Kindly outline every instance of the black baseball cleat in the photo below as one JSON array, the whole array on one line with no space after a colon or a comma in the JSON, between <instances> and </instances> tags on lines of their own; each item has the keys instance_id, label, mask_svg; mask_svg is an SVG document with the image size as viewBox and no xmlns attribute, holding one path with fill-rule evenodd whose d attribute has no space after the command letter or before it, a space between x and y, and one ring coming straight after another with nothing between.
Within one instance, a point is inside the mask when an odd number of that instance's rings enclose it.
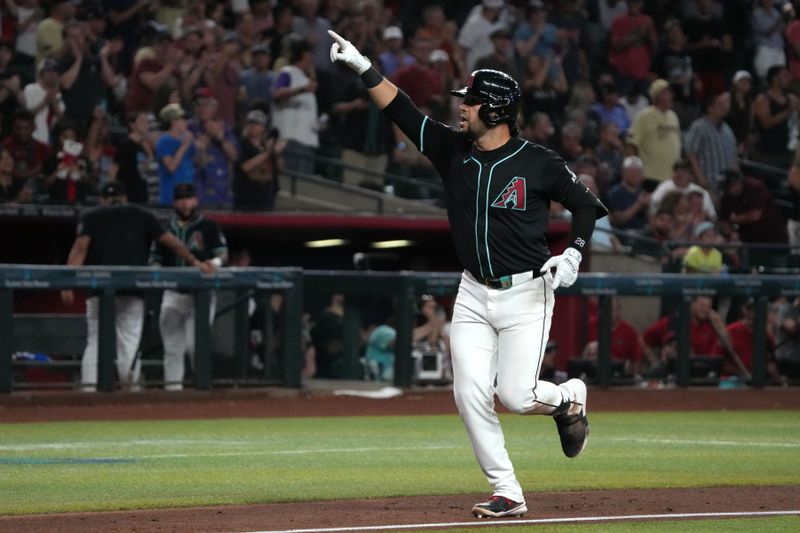
<instances>
[{"instance_id":1,"label":"black baseball cleat","mask_svg":"<svg viewBox=\"0 0 800 533\"><path fill-rule=\"evenodd\" d=\"M476 504L472 507L472 512L475 517L481 518L490 517L495 518L517 516L522 516L527 510L525 502L516 502L502 496L492 496L489 501Z\"/></svg>"},{"instance_id":2,"label":"black baseball cleat","mask_svg":"<svg viewBox=\"0 0 800 533\"><path fill-rule=\"evenodd\" d=\"M586 415L586 405L587 391L586 386L580 379L571 379L562 385L570 394L570 402L563 403L553 414L557 427L563 452L569 458L577 457L584 449L588 441L589 425Z\"/></svg>"}]
</instances>

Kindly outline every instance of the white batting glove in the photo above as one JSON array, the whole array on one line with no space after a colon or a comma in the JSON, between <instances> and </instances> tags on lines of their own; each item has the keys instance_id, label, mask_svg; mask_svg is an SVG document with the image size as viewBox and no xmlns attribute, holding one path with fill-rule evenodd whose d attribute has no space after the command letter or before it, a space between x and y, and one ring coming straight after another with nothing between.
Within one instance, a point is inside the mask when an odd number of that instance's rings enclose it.
<instances>
[{"instance_id":1,"label":"white batting glove","mask_svg":"<svg viewBox=\"0 0 800 533\"><path fill-rule=\"evenodd\" d=\"M330 57L332 62L341 62L345 64L350 68L360 75L367 71L371 67L371 63L366 57L361 54L355 46L332 30L328 30L328 33L334 41L330 50Z\"/></svg>"},{"instance_id":2,"label":"white batting glove","mask_svg":"<svg viewBox=\"0 0 800 533\"><path fill-rule=\"evenodd\" d=\"M540 272L544 273L555 267L556 271L554 276L552 285L554 290L560 286L567 287L571 286L576 280L578 275L579 265L582 258L582 254L574 248L568 247L562 255L554 256L549 259L542 267Z\"/></svg>"}]
</instances>

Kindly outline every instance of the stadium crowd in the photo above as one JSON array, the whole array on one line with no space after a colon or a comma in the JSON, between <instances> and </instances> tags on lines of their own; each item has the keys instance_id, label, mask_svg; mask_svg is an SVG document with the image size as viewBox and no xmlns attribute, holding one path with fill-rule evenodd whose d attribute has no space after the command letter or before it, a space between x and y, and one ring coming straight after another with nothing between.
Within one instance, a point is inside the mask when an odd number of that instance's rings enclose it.
<instances>
[{"instance_id":1,"label":"stadium crowd","mask_svg":"<svg viewBox=\"0 0 800 533\"><path fill-rule=\"evenodd\" d=\"M463 85L474 68L493 68L515 76L523 91L518 127L522 136L559 152L576 175L602 198L611 211L595 233L593 248L656 256L667 271L712 274L750 270L751 265L780 269L798 264L785 245L800 246L800 161L798 143L800 75L800 14L790 0L481 0L477 1L323 0L0 0L0 201L91 205L107 182L122 182L132 203L169 207L175 185L194 182L201 207L208 209L272 210L281 172L316 173L348 185L402 192L402 184L380 176L383 171L424 180L435 178L430 165L373 105L357 75L330 62L328 28L347 38L433 118L453 124L459 103L448 92ZM767 244L743 255L739 242ZM342 161L341 168L315 162L315 156ZM432 189L405 193L431 201ZM556 204L552 216L570 216ZM771 168L779 179L764 179Z\"/></svg>"}]
</instances>

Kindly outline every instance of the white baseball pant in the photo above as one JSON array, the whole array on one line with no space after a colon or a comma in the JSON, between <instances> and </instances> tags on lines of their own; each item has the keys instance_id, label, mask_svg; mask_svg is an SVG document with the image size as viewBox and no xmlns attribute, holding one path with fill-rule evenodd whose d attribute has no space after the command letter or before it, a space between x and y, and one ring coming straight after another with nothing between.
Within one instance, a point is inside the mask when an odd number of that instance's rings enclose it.
<instances>
[{"instance_id":1,"label":"white baseball pant","mask_svg":"<svg viewBox=\"0 0 800 533\"><path fill-rule=\"evenodd\" d=\"M132 296L116 296L114 300L115 305L116 359L118 378L121 384L128 385L135 385L139 382L141 362L137 361L132 370L131 366L140 342L144 318L144 303L142 297ZM81 362L81 390L86 391L95 391L97 382L99 311L99 296L94 296L86 299L87 342Z\"/></svg>"},{"instance_id":2,"label":"white baseball pant","mask_svg":"<svg viewBox=\"0 0 800 533\"><path fill-rule=\"evenodd\" d=\"M494 408L494 394L511 412L522 414L551 414L564 398L558 385L538 379L551 324L554 306L551 272L530 280L532 273L527 273L527 279L504 289L492 289L480 283L468 272L463 272L454 308L451 330L451 344L455 400L479 464L496 495L523 503L524 497L506 449L503 432ZM517 274L514 281L525 279L525 275Z\"/></svg>"},{"instance_id":3,"label":"white baseball pant","mask_svg":"<svg viewBox=\"0 0 800 533\"><path fill-rule=\"evenodd\" d=\"M164 378L166 390L177 391L182 390L185 370L185 353L189 356L190 362L194 367L195 337L195 320L194 297L192 293L182 293L175 291L165 290L163 294L159 322L160 329L164 351ZM216 298L213 292L210 299L209 320L209 326L213 325L213 320L216 304Z\"/></svg>"}]
</instances>

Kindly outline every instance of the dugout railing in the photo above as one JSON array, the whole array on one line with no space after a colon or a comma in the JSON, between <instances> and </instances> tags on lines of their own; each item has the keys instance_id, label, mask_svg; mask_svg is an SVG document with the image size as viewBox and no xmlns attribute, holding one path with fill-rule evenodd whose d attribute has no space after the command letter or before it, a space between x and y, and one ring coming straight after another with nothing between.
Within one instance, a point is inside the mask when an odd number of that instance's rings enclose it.
<instances>
[{"instance_id":1,"label":"dugout railing","mask_svg":"<svg viewBox=\"0 0 800 533\"><path fill-rule=\"evenodd\" d=\"M114 356L116 351L114 325L114 296L117 291L179 289L195 292L196 321L207 324L210 293L215 290L233 290L243 297L236 299L237 336L246 336L244 297L250 290L259 293L283 292L285 297L279 359L281 384L288 387L301 387L303 356L301 345L301 330L304 295L342 293L348 296L387 296L393 298L395 326L398 332L395 350L395 384L404 388L414 384L411 351L416 301L420 295L448 296L456 295L460 273L422 272L324 271L293 268L223 268L214 275L204 275L195 269L113 268L13 265L0 265L0 392L12 392L12 362L14 330L14 291L72 289L94 291L100 298L98 389L105 392L114 390ZM792 297L800 296L800 276L768 275L742 275L710 276L671 274L629 275L584 273L572 287L558 290L561 297L598 297L599 306L597 384L606 387L612 383L611 346L611 305L613 296L668 296L678 299L677 341L678 357L676 381L679 386L690 386L690 300L697 295L753 298L755 303L754 343L752 385L758 387L766 385L766 326L768 300L779 296ZM346 298L343 330L345 378L360 379L362 375L360 365L361 329L364 310L358 298ZM212 384L209 328L196 328L195 387L204 391ZM243 342L236 342L236 357L242 361L250 354ZM574 324L576 335L584 324Z\"/></svg>"},{"instance_id":2,"label":"dugout railing","mask_svg":"<svg viewBox=\"0 0 800 533\"><path fill-rule=\"evenodd\" d=\"M752 275L705 276L697 275L669 274L622 275L617 274L584 273L580 275L574 286L557 290L560 296L597 297L599 306L598 339L597 384L607 388L612 382L611 339L611 309L613 296L666 296L678 299L676 384L680 386L689 386L691 382L691 341L690 334L691 318L690 303L694 296L753 298L755 305L753 368L751 384L756 387L766 386L766 324L769 299L780 296L793 297L800 295L800 276ZM339 292L348 295L391 294L395 302L394 324L397 332L395 367L395 385L406 387L412 384L411 340L415 303L420 295L451 296L456 294L461 275L457 273L305 271L305 287L308 292L329 293ZM346 304L344 320L344 351L346 378L357 379L360 375L360 353L358 347L363 311L357 300ZM576 334L582 325L575 324Z\"/></svg>"},{"instance_id":3,"label":"dugout railing","mask_svg":"<svg viewBox=\"0 0 800 533\"><path fill-rule=\"evenodd\" d=\"M299 387L302 368L300 353L300 329L303 300L303 276L300 268L225 268L212 275L202 274L198 269L184 268L165 269L122 267L79 267L24 265L0 265L0 392L12 392L14 340L14 293L26 294L31 291L70 289L86 291L99 297L98 360L98 391L114 391L114 382L116 345L114 297L118 292L133 291L147 292L168 289L188 291L194 293L195 317L197 324L209 324L211 291L234 291L238 296L250 293L264 297L277 291L284 294L283 313L284 317L283 336L277 356L281 384L290 387ZM209 327L196 327L195 335L194 387L201 390L210 389L212 380L211 355L211 332ZM250 353L245 339L247 314L246 310L247 302L236 298L237 333L236 352L242 359ZM264 331L271 329L271 313L265 313ZM262 356L266 361L269 344L264 342Z\"/></svg>"}]
</instances>

